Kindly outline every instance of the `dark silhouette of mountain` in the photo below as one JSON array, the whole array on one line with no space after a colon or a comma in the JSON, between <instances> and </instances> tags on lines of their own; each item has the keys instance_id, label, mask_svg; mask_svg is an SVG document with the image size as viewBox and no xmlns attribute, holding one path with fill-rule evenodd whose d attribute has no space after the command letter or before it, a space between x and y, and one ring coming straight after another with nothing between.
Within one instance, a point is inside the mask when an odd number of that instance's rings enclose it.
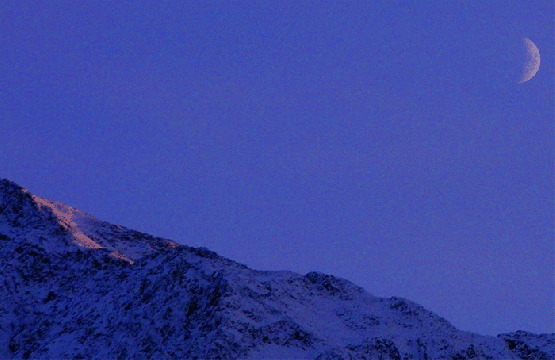
<instances>
[{"instance_id":1,"label":"dark silhouette of mountain","mask_svg":"<svg viewBox=\"0 0 555 360\"><path fill-rule=\"evenodd\" d=\"M10 180L0 180L0 358L51 359L167 359L415 359L538 359L555 359L555 334L534 334L519 332L491 337L458 330L447 321L413 302L400 298L378 298L346 280L316 272L304 275L283 271L256 271L203 248L193 248L99 220L88 214L61 203L37 197Z\"/></svg>"}]
</instances>

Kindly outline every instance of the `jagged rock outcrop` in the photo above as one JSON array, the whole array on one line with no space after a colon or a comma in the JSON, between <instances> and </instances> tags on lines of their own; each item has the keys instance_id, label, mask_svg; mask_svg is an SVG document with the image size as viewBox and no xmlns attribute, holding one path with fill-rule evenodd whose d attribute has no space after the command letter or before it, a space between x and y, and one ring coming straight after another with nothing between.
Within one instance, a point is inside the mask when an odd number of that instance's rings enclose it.
<instances>
[{"instance_id":1,"label":"jagged rock outcrop","mask_svg":"<svg viewBox=\"0 0 555 360\"><path fill-rule=\"evenodd\" d=\"M255 271L203 248L193 248L98 220L92 216L63 204L38 197L10 181L3 179L0 183L0 358L55 359L59 358L206 359L414 359L554 359L554 334L537 335L520 332L492 337L459 331L444 319L414 303L402 298L378 298L346 280L316 272L302 275L290 272Z\"/></svg>"}]
</instances>

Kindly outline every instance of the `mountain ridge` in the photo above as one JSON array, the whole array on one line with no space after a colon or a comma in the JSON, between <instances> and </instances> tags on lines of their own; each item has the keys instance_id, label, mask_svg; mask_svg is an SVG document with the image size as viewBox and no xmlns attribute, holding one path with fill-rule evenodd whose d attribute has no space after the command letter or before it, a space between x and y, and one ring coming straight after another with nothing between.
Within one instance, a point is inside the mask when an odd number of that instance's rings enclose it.
<instances>
[{"instance_id":1,"label":"mountain ridge","mask_svg":"<svg viewBox=\"0 0 555 360\"><path fill-rule=\"evenodd\" d=\"M347 280L318 272L310 272L304 275L286 271L258 271L221 256L205 248L194 248L99 220L91 215L61 203L36 196L10 180L0 180L0 294L0 358L122 358L261 359L270 358L341 359L555 359L555 334L534 334L518 332L491 337L458 330L446 320L417 304L402 298L378 298Z\"/></svg>"}]
</instances>

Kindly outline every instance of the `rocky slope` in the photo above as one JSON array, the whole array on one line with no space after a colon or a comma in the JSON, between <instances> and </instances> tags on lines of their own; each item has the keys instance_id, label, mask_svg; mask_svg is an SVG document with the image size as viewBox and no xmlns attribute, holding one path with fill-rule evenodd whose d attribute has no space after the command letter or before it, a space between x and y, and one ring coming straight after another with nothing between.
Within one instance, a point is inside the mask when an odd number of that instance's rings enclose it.
<instances>
[{"instance_id":1,"label":"rocky slope","mask_svg":"<svg viewBox=\"0 0 555 360\"><path fill-rule=\"evenodd\" d=\"M555 359L555 334L533 334L519 332L492 337L459 331L444 319L414 303L401 298L378 298L346 280L315 272L302 275L290 272L258 272L203 248L193 248L98 220L90 215L63 204L35 196L13 182L0 180L0 358L56 359L61 358L91 359L142 358L165 359L426 359Z\"/></svg>"}]
</instances>

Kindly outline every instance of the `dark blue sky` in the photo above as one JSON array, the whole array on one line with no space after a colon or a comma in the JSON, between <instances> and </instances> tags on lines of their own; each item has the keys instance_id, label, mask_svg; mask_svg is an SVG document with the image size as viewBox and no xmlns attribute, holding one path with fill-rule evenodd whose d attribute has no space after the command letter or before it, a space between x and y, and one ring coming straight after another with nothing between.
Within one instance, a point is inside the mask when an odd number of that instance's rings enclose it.
<instances>
[{"instance_id":1,"label":"dark blue sky","mask_svg":"<svg viewBox=\"0 0 555 360\"><path fill-rule=\"evenodd\" d=\"M193 246L203 246L256 269L328 272L349 279L378 296L404 296L447 318L458 328L488 334L521 329L536 332L555 332L554 317L554 51L553 1L503 1L218 1L140 1L41 2L21 1L0 5L0 173L38 195L61 201L107 220ZM526 36L538 46L542 59L540 70L530 81L517 85L526 59L523 40Z\"/></svg>"}]
</instances>

